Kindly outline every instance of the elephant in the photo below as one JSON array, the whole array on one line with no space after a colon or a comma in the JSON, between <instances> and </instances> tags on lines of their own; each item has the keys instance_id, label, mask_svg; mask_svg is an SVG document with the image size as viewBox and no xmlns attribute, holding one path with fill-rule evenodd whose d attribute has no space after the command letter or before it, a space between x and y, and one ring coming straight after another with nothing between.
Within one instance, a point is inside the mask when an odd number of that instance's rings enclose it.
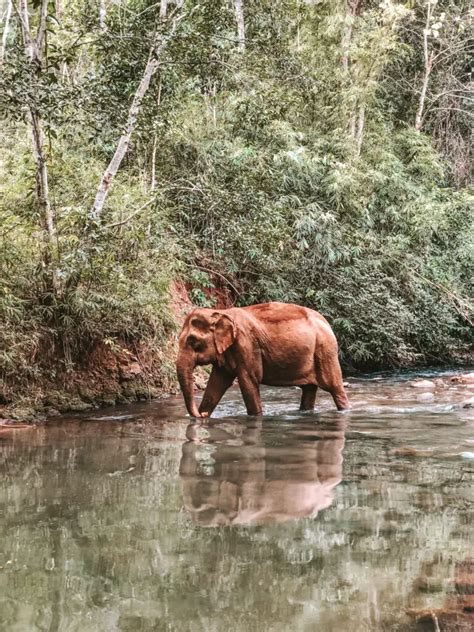
<instances>
[{"instance_id":1,"label":"elephant","mask_svg":"<svg viewBox=\"0 0 474 632\"><path fill-rule=\"evenodd\" d=\"M344 388L338 356L338 346L336 338L327 320L314 310L293 304L272 302L263 304L223 309L196 308L189 313L184 322L178 341L177 374L187 410L192 417L205 418L210 416L227 390L237 377L248 415L262 415L262 407L259 385L282 386L299 386L302 390L300 410L313 410L318 386L331 393L338 410L349 409L350 405ZM212 369L199 409L194 399L193 372L196 366L212 364Z\"/></svg>"},{"instance_id":2,"label":"elephant","mask_svg":"<svg viewBox=\"0 0 474 632\"><path fill-rule=\"evenodd\" d=\"M284 442L275 441L275 430L262 425L262 419L257 418L253 424L235 420L205 420L189 424L186 435L189 440L183 444L180 471L184 506L194 523L202 527L280 523L307 517L315 518L318 512L329 507L333 501L335 488L342 481L343 451L345 438L346 420L340 418L331 423L317 424L307 419L286 433Z\"/></svg>"}]
</instances>

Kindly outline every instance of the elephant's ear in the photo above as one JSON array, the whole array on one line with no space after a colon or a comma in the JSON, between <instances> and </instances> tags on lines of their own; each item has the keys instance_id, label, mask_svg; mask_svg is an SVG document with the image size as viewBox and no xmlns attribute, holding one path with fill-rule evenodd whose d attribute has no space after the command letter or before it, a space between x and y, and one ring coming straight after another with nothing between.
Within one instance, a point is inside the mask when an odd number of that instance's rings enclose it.
<instances>
[{"instance_id":1,"label":"elephant's ear","mask_svg":"<svg viewBox=\"0 0 474 632\"><path fill-rule=\"evenodd\" d=\"M236 333L236 329L234 321L227 315L216 313L215 315L217 319L214 324L214 337L217 353L221 356L226 350L226 349L232 345L235 339Z\"/></svg>"}]
</instances>

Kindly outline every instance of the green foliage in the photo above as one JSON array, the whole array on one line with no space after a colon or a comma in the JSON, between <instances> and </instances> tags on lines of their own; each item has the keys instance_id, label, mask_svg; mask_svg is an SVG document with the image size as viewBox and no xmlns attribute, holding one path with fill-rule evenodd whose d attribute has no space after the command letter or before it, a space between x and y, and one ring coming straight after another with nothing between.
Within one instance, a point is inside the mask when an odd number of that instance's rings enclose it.
<instances>
[{"instance_id":1,"label":"green foliage","mask_svg":"<svg viewBox=\"0 0 474 632\"><path fill-rule=\"evenodd\" d=\"M9 157L0 192L1 243L0 256L0 318L3 324L0 334L0 364L4 378L37 375L41 365L54 364L69 370L82 361L96 344L108 340L138 341L145 339L161 345L175 327L169 308L169 285L174 273L175 245L165 216L158 212L159 199L132 222L109 228L104 227L85 238L85 201L101 174L101 164L96 161L85 161L82 154L64 151L58 146L58 167L51 182L58 220L60 277L62 281L61 292L52 292L42 262L42 248L32 196L28 190L30 169L28 148L19 135ZM109 216L126 219L145 196L138 185L125 178L116 184L115 195L108 208Z\"/></svg>"},{"instance_id":2,"label":"green foliage","mask_svg":"<svg viewBox=\"0 0 474 632\"><path fill-rule=\"evenodd\" d=\"M450 118L444 137L432 100L426 112L426 135L413 128L422 68L423 3L366 2L363 15L349 16L346 2L244 2L247 42L243 53L235 45L235 17L231 5L210 0L185 5L186 14L145 97L127 155L114 182L100 223L91 222L88 216L100 178L115 149L146 62L155 29L165 33L169 22L158 18L156 5L146 0L107 5L106 29L99 29L98 5L80 0L49 16L44 62L33 69L25 58L19 20L13 17L0 83L3 128L0 167L0 320L0 358L2 377L37 376L50 361L72 368L99 341L165 339L174 326L169 311L169 283L178 273L189 283L191 299L198 305L212 307L224 282L238 304L274 300L298 302L322 311L334 325L345 361L363 367L457 360L471 345L473 249L472 200L459 155L471 132L465 117ZM56 235L49 241L35 184L36 166L30 147L29 110L41 117ZM433 72L433 89L464 85L467 57L461 48L455 63L440 63ZM443 2L447 23L443 37L456 36L465 11ZM341 64L343 37L351 23L347 69ZM30 6L32 24L37 27L37 6Z\"/></svg>"}]
</instances>

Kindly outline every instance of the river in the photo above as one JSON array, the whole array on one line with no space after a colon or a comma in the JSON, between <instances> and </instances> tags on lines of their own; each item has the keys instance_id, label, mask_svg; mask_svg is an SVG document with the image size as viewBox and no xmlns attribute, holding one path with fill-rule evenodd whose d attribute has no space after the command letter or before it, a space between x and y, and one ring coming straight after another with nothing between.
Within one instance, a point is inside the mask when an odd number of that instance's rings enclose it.
<instances>
[{"instance_id":1,"label":"river","mask_svg":"<svg viewBox=\"0 0 474 632\"><path fill-rule=\"evenodd\" d=\"M473 629L474 543L473 539L474 463L474 410L461 406L474 395L470 386L450 382L450 377L428 372L425 377L438 379L437 388L412 388L412 374L367 376L351 379L348 391L354 410L342 413L335 411L329 395L319 393L316 412L298 412L299 390L263 388L264 418L246 418L238 389L231 389L209 423L190 423L180 397L57 418L40 427L0 432L0 630L9 632L52 631L84 632L197 631L349 631Z\"/></svg>"}]
</instances>

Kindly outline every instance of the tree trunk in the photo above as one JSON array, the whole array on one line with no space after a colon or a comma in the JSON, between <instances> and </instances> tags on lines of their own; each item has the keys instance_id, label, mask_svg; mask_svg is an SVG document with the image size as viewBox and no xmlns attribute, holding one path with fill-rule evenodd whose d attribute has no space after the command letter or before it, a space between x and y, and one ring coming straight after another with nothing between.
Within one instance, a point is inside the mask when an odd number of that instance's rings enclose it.
<instances>
[{"instance_id":1,"label":"tree trunk","mask_svg":"<svg viewBox=\"0 0 474 632\"><path fill-rule=\"evenodd\" d=\"M156 186L156 163L157 141L157 137L155 133L154 138L152 151L151 170L151 177L150 188L152 191L155 190Z\"/></svg>"},{"instance_id":2,"label":"tree trunk","mask_svg":"<svg viewBox=\"0 0 474 632\"><path fill-rule=\"evenodd\" d=\"M44 147L45 143L41 116L35 104L34 95L28 104L28 117L32 134L32 151L36 166L36 189L37 199L41 212L42 222L47 239L48 245L45 255L45 264L49 266L51 258L51 250L56 236L56 232L54 212L50 202L48 169L45 151ZM27 0L20 0L19 10L25 53L30 64L30 71L31 85L34 86L34 75L41 67L43 54L42 47L45 38L48 1L44 0L41 5L39 24L36 39L31 36ZM52 269L52 286L56 292L59 288L59 279L57 269Z\"/></svg>"},{"instance_id":3,"label":"tree trunk","mask_svg":"<svg viewBox=\"0 0 474 632\"><path fill-rule=\"evenodd\" d=\"M7 0L7 6L4 20L4 24L2 36L2 40L0 44L0 70L3 65L6 54L6 48L9 31L10 22L12 10L12 0Z\"/></svg>"},{"instance_id":4,"label":"tree trunk","mask_svg":"<svg viewBox=\"0 0 474 632\"><path fill-rule=\"evenodd\" d=\"M41 119L38 113L32 108L30 108L29 117L32 130L33 148L33 152L37 168L36 174L37 188L37 199L42 210L44 225L50 241L53 240L56 234L54 215L50 202L49 189L49 183L47 162L44 150L44 136Z\"/></svg>"},{"instance_id":5,"label":"tree trunk","mask_svg":"<svg viewBox=\"0 0 474 632\"><path fill-rule=\"evenodd\" d=\"M100 0L99 7L99 23L100 29L104 31L107 29L106 24L106 17L107 11L106 4L105 0Z\"/></svg>"},{"instance_id":6,"label":"tree trunk","mask_svg":"<svg viewBox=\"0 0 474 632\"><path fill-rule=\"evenodd\" d=\"M238 42L238 48L242 53L245 49L245 26L243 10L243 5L242 0L234 0L235 11L237 24Z\"/></svg>"},{"instance_id":7,"label":"tree trunk","mask_svg":"<svg viewBox=\"0 0 474 632\"><path fill-rule=\"evenodd\" d=\"M167 14L167 8L168 0L160 0L160 10L159 15L160 19L165 19Z\"/></svg>"},{"instance_id":8,"label":"tree trunk","mask_svg":"<svg viewBox=\"0 0 474 632\"><path fill-rule=\"evenodd\" d=\"M427 10L425 27L423 31L423 44L424 66L424 72L422 86L419 99L417 112L415 119L415 130L420 132L423 124L423 116L426 97L429 81L432 69L433 59L433 52L429 52L429 44L428 37L432 13L432 0L428 0L427 6Z\"/></svg>"},{"instance_id":9,"label":"tree trunk","mask_svg":"<svg viewBox=\"0 0 474 632\"><path fill-rule=\"evenodd\" d=\"M355 139L356 141L356 156L359 157L361 152L363 141L365 121L365 105L363 103L359 105L357 121L357 126Z\"/></svg>"},{"instance_id":10,"label":"tree trunk","mask_svg":"<svg viewBox=\"0 0 474 632\"><path fill-rule=\"evenodd\" d=\"M426 98L428 86L432 68L432 57L431 55L425 68L421 92L420 94L418 107L415 119L415 130L420 132L423 124L423 117Z\"/></svg>"},{"instance_id":11,"label":"tree trunk","mask_svg":"<svg viewBox=\"0 0 474 632\"><path fill-rule=\"evenodd\" d=\"M36 56L39 63L42 61L42 54L43 44L46 34L46 23L48 12L48 0L42 0L40 14L40 21L35 41Z\"/></svg>"},{"instance_id":12,"label":"tree trunk","mask_svg":"<svg viewBox=\"0 0 474 632\"><path fill-rule=\"evenodd\" d=\"M352 40L353 26L355 17L359 14L362 2L362 0L349 0L348 5L348 10L345 19L345 24L341 43L342 53L342 64L344 71L348 71L350 62L350 48Z\"/></svg>"},{"instance_id":13,"label":"tree trunk","mask_svg":"<svg viewBox=\"0 0 474 632\"><path fill-rule=\"evenodd\" d=\"M100 218L112 181L116 174L128 149L140 110L143 98L148 90L152 78L160 64L160 58L164 51L168 42L174 34L178 23L182 16L178 16L173 22L172 27L168 35L158 35L150 50L148 60L142 78L132 101L125 126L125 130L118 142L115 152L102 177L97 190L94 202L89 214L90 219L96 221Z\"/></svg>"}]
</instances>

